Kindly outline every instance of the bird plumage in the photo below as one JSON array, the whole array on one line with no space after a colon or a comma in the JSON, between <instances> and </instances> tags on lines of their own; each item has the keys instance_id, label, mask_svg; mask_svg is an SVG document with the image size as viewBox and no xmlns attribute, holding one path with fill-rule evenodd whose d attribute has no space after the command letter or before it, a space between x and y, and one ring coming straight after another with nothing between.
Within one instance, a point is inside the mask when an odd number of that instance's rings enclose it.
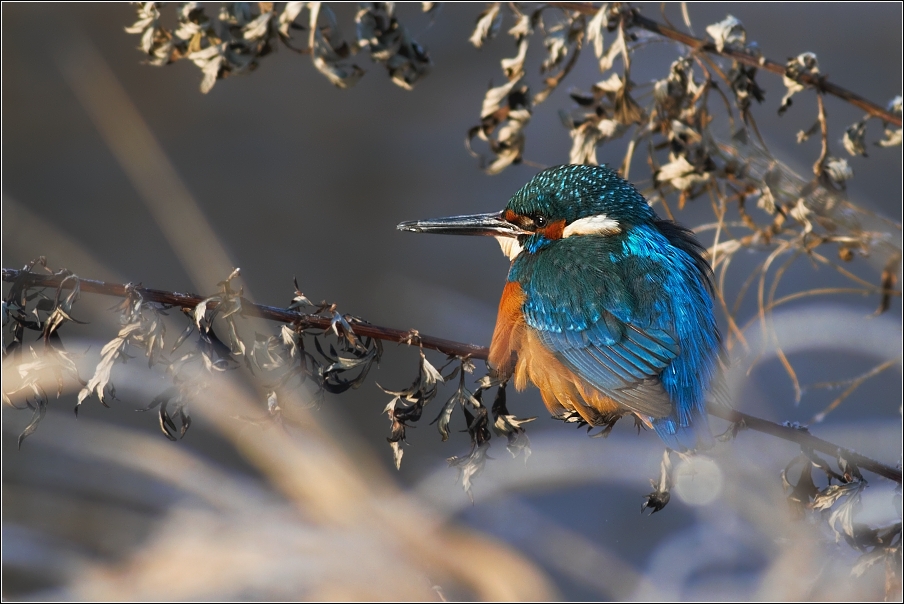
<instances>
[{"instance_id":1,"label":"bird plumage","mask_svg":"<svg viewBox=\"0 0 904 604\"><path fill-rule=\"evenodd\" d=\"M624 413L634 413L652 426L667 445L678 450L706 447L712 442L705 411L706 394L715 376L721 342L713 313L711 272L702 247L689 230L659 218L634 187L605 166L574 165L551 168L538 174L513 196L498 220L507 224L501 237L517 237L518 247L510 248L511 266L501 300L488 363L504 379L512 378L520 390L530 382L536 384L548 409L557 417L576 412L586 422L599 426Z\"/></svg>"}]
</instances>

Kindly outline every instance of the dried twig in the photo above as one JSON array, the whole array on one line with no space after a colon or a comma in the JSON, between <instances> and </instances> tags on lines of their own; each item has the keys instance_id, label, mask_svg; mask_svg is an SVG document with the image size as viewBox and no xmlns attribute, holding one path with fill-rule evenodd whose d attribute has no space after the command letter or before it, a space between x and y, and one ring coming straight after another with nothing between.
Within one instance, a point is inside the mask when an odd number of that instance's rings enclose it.
<instances>
[{"instance_id":1,"label":"dried twig","mask_svg":"<svg viewBox=\"0 0 904 604\"><path fill-rule=\"evenodd\" d=\"M711 405L708 410L710 414L750 429L796 443L805 448L836 457L841 457L859 467L901 484L902 480L902 471L814 436L805 431L785 426L718 405ZM126 297L130 292L137 292L145 300L187 309L195 309L205 298L201 296L85 279L71 280L71 273L47 275L12 269L3 268L3 281L13 282L27 277L30 287L49 287L65 289L79 285L81 292L121 297ZM302 313L243 301L242 312L246 315L308 327L327 329L331 327L331 318ZM417 334L417 343L423 348L428 348L450 355L486 360L488 356L488 348ZM355 323L355 334L360 337L368 337L400 343L412 343L412 332L373 325L366 323Z\"/></svg>"},{"instance_id":2,"label":"dried twig","mask_svg":"<svg viewBox=\"0 0 904 604\"><path fill-rule=\"evenodd\" d=\"M696 51L701 51L725 57L746 65L783 76L787 75L786 65L778 62L756 56L743 51L725 47L720 50L711 42L684 33L641 15L633 8L631 24L685 45ZM871 116L897 126L902 126L902 118L897 115L849 90L828 81L825 76L817 76L802 72L794 79L799 83L813 87L819 91L842 99L866 112ZM591 3L571 2L553 2L548 5L589 15L595 14L600 8Z\"/></svg>"}]
</instances>

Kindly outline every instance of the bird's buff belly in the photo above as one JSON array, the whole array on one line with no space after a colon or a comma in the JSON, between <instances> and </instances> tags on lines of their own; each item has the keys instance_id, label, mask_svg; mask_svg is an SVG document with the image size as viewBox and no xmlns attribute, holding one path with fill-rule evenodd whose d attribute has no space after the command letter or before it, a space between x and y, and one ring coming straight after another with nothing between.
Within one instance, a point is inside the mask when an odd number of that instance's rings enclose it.
<instances>
[{"instance_id":1,"label":"bird's buff belly","mask_svg":"<svg viewBox=\"0 0 904 604\"><path fill-rule=\"evenodd\" d=\"M605 423L604 417L620 411L620 406L610 398L593 387L565 366L543 345L533 329L525 323L522 310L525 295L518 282L507 282L502 296L488 361L490 366L501 378L513 378L516 389L524 390L530 382L538 387L546 407L554 416L563 416L575 412L592 425Z\"/></svg>"}]
</instances>

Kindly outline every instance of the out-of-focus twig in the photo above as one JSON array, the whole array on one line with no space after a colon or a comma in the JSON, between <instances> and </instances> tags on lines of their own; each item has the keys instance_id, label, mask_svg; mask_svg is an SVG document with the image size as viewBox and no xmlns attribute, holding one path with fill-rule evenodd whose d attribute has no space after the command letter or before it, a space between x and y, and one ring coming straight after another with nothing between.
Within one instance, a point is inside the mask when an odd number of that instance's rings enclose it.
<instances>
[{"instance_id":1,"label":"out-of-focus twig","mask_svg":"<svg viewBox=\"0 0 904 604\"><path fill-rule=\"evenodd\" d=\"M210 275L228 274L231 269L229 254L185 182L130 97L105 60L88 39L71 34L68 46L56 56L60 71L137 192L196 287L209 286ZM246 291L248 297L254 297Z\"/></svg>"}]
</instances>

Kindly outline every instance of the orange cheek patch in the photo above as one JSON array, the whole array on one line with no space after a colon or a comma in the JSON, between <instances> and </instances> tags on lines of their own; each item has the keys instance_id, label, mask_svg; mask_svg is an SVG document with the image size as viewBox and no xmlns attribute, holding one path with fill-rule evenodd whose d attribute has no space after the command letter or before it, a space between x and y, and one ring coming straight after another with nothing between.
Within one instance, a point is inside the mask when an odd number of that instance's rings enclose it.
<instances>
[{"instance_id":1,"label":"orange cheek patch","mask_svg":"<svg viewBox=\"0 0 904 604\"><path fill-rule=\"evenodd\" d=\"M541 229L538 231L545 237L550 240L557 240L562 238L565 226L565 220L561 220L552 223Z\"/></svg>"},{"instance_id":2,"label":"orange cheek patch","mask_svg":"<svg viewBox=\"0 0 904 604\"><path fill-rule=\"evenodd\" d=\"M506 209L504 215L504 219L509 222L513 222L514 223L518 217L518 215L514 211L510 209Z\"/></svg>"}]
</instances>

